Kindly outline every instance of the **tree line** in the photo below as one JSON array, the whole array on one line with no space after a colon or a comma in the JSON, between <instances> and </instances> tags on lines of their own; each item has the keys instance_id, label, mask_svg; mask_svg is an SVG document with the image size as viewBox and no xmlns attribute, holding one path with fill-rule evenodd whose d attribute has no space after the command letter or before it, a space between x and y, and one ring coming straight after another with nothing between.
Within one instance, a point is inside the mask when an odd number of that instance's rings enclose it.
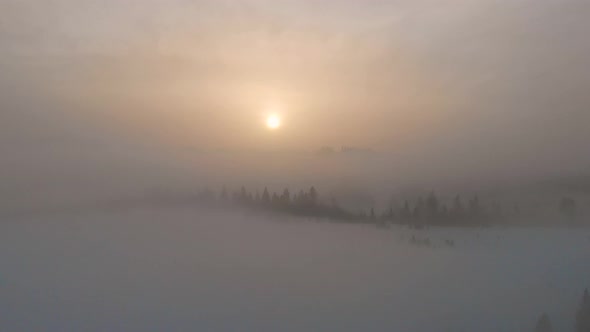
<instances>
[{"instance_id":1,"label":"tree line","mask_svg":"<svg viewBox=\"0 0 590 332\"><path fill-rule=\"evenodd\" d=\"M415 228L421 228L427 226L483 226L499 222L505 219L518 217L520 213L519 205L515 205L507 209L496 202L484 204L476 194L466 199L457 194L450 202L443 202L434 191L425 196L420 196L413 200L407 199L397 206L392 206L382 211L377 211L373 208L362 210L353 211L339 205L335 198L321 200L317 189L313 186L307 190L303 190L293 193L287 188L280 192L271 192L265 187L262 192L250 192L243 186L238 190L230 193L224 186L219 193L209 190L202 191L198 196L199 202L207 204L216 203L224 206L233 205L261 211L266 211L288 215L329 219L337 221L372 223L379 225L398 224L405 225ZM558 211L564 218L573 219L576 215L576 201L571 198L563 198L558 205Z\"/></svg>"},{"instance_id":2,"label":"tree line","mask_svg":"<svg viewBox=\"0 0 590 332\"><path fill-rule=\"evenodd\" d=\"M289 189L285 189L281 192L271 192L265 187L262 193L258 192L252 193L242 186L238 191L231 193L224 187L218 195L215 192L208 190L201 192L198 197L199 201L206 204L217 203L223 206L229 205L249 208L254 210L272 212L295 216L325 218L336 220L361 221L360 215L349 212L342 208L333 200L328 204L321 201L317 190L313 186L307 191L302 190L292 194Z\"/></svg>"},{"instance_id":3,"label":"tree line","mask_svg":"<svg viewBox=\"0 0 590 332\"><path fill-rule=\"evenodd\" d=\"M583 294L580 304L576 313L574 331L577 332L590 332L590 296L588 290L586 289ZM553 326L549 317L545 312L537 321L534 328L533 332L554 332Z\"/></svg>"}]
</instances>

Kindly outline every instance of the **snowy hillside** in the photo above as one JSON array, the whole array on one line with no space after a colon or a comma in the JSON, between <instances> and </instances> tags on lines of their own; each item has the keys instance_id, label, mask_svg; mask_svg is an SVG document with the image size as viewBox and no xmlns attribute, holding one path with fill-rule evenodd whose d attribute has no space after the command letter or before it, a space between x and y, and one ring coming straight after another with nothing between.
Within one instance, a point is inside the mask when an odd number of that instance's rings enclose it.
<instances>
[{"instance_id":1,"label":"snowy hillside","mask_svg":"<svg viewBox=\"0 0 590 332\"><path fill-rule=\"evenodd\" d=\"M573 331L574 315L584 288L590 286L590 229L496 229L430 229L415 231L404 228L379 229L374 227L310 221L305 223L233 213L205 212L186 209L144 209L113 214L57 216L0 223L0 313L0 331L413 331L418 332L463 331L532 331L535 321L543 311L548 313L557 331Z\"/></svg>"}]
</instances>

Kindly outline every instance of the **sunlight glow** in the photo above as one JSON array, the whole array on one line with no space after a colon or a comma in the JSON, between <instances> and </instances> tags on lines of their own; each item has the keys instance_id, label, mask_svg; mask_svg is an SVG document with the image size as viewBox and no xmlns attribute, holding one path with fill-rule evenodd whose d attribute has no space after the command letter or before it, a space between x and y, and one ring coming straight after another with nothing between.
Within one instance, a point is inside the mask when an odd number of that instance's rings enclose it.
<instances>
[{"instance_id":1,"label":"sunlight glow","mask_svg":"<svg viewBox=\"0 0 590 332\"><path fill-rule=\"evenodd\" d=\"M280 127L281 125L281 121L280 117L276 114L270 114L266 119L266 126L270 129L276 129Z\"/></svg>"}]
</instances>

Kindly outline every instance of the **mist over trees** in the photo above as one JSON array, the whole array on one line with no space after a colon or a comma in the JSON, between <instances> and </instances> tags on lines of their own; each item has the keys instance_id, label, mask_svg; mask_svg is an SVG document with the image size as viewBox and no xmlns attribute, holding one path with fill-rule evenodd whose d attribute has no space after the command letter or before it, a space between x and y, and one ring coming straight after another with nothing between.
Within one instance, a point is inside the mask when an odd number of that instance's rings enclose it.
<instances>
[{"instance_id":1,"label":"mist over trees","mask_svg":"<svg viewBox=\"0 0 590 332\"><path fill-rule=\"evenodd\" d=\"M425 195L405 198L400 203L391 203L385 208L379 209L374 206L363 209L353 208L340 204L337 199L331 196L322 197L314 185L305 190L293 192L288 188L274 192L265 187L261 191L250 191L244 185L230 194L224 185L221 190L217 192L207 189L200 192L197 196L197 202L209 205L214 203L222 207L237 207L251 209L257 211L304 217L319 218L348 222L370 223L382 226L393 224L403 225L418 229L429 226L481 227L496 224L505 224L528 217L522 212L519 203L502 204L495 200L484 201L476 194L469 196L455 195L450 199L443 199L432 191ZM551 208L555 216L560 218L559 222L565 225L576 225L582 220L580 211L575 199L571 197L563 197Z\"/></svg>"}]
</instances>

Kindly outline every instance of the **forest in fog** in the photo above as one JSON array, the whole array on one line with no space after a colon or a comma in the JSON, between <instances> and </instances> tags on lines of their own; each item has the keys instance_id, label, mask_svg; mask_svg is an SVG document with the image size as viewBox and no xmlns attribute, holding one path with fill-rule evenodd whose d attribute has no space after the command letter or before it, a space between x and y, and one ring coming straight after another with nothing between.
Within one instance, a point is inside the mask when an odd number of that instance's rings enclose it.
<instances>
[{"instance_id":1,"label":"forest in fog","mask_svg":"<svg viewBox=\"0 0 590 332\"><path fill-rule=\"evenodd\" d=\"M590 332L590 0L0 0L0 332Z\"/></svg>"},{"instance_id":2,"label":"forest in fog","mask_svg":"<svg viewBox=\"0 0 590 332\"><path fill-rule=\"evenodd\" d=\"M536 217L540 220L536 225L543 225L546 218L552 218L551 226L586 226L588 221L584 214L589 205L578 206L577 200L570 196L555 198L537 211L530 208L523 211L517 201L503 204L496 200L484 202L476 195L465 199L457 195L446 201L441 200L433 190L425 196L401 199L396 202L391 201L385 209L379 210L372 206L365 209L356 209L340 204L335 197L322 197L314 186L306 190L300 190L292 195L288 188L278 192L272 192L266 187L261 191L250 192L243 186L238 190L230 192L225 186L218 192L208 189L203 190L194 195L175 195L164 192L153 194L147 198L153 202L172 202L210 206L221 208L246 208L257 211L270 212L302 217L323 218L335 221L369 223L384 226L391 224L406 225L413 228L419 228L427 226L465 226L518 225ZM582 196L582 203L590 202L589 198ZM539 217L539 213L546 213L543 218Z\"/></svg>"}]
</instances>

